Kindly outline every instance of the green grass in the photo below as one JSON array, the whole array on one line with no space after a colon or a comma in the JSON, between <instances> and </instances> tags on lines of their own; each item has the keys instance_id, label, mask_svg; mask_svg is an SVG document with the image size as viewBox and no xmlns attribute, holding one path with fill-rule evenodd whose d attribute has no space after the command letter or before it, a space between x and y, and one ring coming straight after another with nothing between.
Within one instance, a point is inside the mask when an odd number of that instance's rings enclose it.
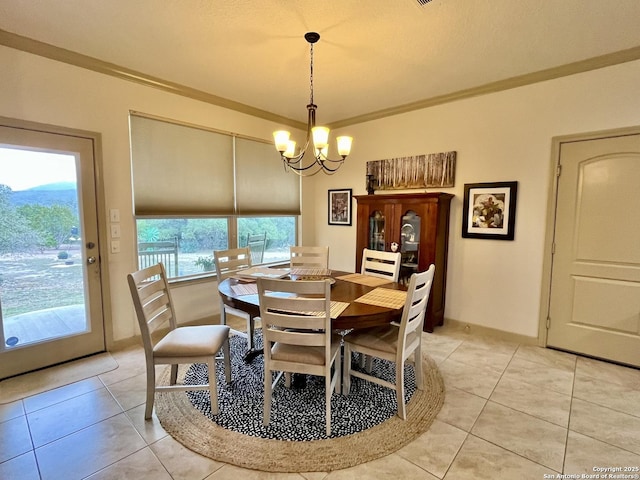
<instances>
[{"instance_id":1,"label":"green grass","mask_svg":"<svg viewBox=\"0 0 640 480\"><path fill-rule=\"evenodd\" d=\"M79 304L84 303L83 280L83 270L80 255L74 251L67 260L58 260L57 251L39 255L28 255L17 257L0 257L0 299L2 303L2 313L5 318L23 313L57 307ZM66 261L73 261L72 265L65 264Z\"/></svg>"},{"instance_id":2,"label":"green grass","mask_svg":"<svg viewBox=\"0 0 640 480\"><path fill-rule=\"evenodd\" d=\"M84 268L79 250L75 246L75 250L68 250L70 258L62 260L57 258L59 250L52 250L41 254L19 255L0 255L0 299L3 317L5 318L29 312L84 303L83 278ZM210 256L212 252L204 251L191 253L181 253L178 258L180 274L187 275L203 273L203 269L196 264L198 257ZM288 257L288 251L265 252L265 262ZM70 266L65 263L73 261Z\"/></svg>"}]
</instances>

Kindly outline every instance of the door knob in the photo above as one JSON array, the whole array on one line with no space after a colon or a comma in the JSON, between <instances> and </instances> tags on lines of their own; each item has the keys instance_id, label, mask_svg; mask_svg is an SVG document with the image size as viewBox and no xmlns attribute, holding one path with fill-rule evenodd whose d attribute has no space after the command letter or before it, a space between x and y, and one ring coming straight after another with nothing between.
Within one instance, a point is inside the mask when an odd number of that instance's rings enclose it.
<instances>
[{"instance_id":1,"label":"door knob","mask_svg":"<svg viewBox=\"0 0 640 480\"><path fill-rule=\"evenodd\" d=\"M96 263L96 257L91 256L93 257L87 257L87 262L88 264L92 264Z\"/></svg>"}]
</instances>

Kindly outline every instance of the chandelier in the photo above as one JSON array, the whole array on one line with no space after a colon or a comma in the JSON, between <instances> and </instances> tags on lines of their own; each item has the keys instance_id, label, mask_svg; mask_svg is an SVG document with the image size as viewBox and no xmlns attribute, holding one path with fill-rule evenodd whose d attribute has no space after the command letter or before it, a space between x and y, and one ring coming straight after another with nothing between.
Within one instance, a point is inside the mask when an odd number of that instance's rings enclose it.
<instances>
[{"instance_id":1,"label":"chandelier","mask_svg":"<svg viewBox=\"0 0 640 480\"><path fill-rule=\"evenodd\" d=\"M296 142L290 139L290 132L282 130L276 131L273 134L276 148L281 156L286 171L290 170L300 176L313 176L321 171L327 174L333 174L339 169L350 152L353 137L345 136L337 136L337 143L338 153L342 158L333 160L328 158L328 146L329 128L315 125L315 113L318 106L314 104L313 77L313 54L314 44L321 38L317 32L308 32L303 36L310 45L310 101L307 106L308 114L306 143L296 154ZM313 145L313 161L302 162L312 141Z\"/></svg>"}]
</instances>

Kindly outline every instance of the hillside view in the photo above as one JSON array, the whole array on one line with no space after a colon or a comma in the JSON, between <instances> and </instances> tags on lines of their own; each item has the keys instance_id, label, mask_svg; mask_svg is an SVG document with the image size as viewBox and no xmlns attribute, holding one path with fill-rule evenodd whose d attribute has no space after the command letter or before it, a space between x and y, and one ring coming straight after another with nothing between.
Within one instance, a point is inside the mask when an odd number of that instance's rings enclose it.
<instances>
[{"instance_id":1,"label":"hillside view","mask_svg":"<svg viewBox=\"0 0 640 480\"><path fill-rule=\"evenodd\" d=\"M19 207L24 205L35 204L44 206L59 205L69 206L76 215L78 211L78 202L77 197L76 184L72 182L58 182L34 187L26 190L12 191L10 197L10 204L14 207Z\"/></svg>"}]
</instances>

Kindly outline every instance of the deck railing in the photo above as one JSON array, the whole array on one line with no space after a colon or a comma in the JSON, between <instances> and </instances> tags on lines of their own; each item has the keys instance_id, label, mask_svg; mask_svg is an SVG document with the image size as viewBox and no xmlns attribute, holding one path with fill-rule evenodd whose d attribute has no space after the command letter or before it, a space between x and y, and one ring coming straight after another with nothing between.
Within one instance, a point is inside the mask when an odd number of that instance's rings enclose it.
<instances>
[{"instance_id":1,"label":"deck railing","mask_svg":"<svg viewBox=\"0 0 640 480\"><path fill-rule=\"evenodd\" d=\"M142 269L162 262L169 276L178 277L178 242L177 237L173 240L150 242L144 242L138 243L139 268Z\"/></svg>"}]
</instances>

